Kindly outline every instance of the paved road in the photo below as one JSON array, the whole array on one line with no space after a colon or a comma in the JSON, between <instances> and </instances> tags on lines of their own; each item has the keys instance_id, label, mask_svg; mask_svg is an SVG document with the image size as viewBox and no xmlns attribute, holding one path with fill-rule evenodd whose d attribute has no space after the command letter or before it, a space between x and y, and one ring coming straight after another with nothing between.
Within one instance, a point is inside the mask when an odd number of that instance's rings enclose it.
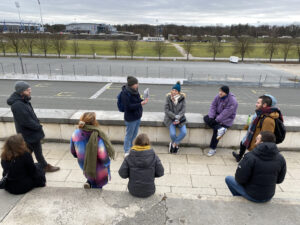
<instances>
[{"instance_id":1,"label":"paved road","mask_svg":"<svg viewBox=\"0 0 300 225\"><path fill-rule=\"evenodd\" d=\"M68 109L95 110L117 110L116 101L116 97L121 89L121 84L93 83L65 82L50 82L30 81L32 88L32 103L35 108ZM289 116L300 116L299 89L289 88L260 88L232 87L231 90L237 97L239 103L238 114L248 114L253 112L257 98L261 95L267 93L275 95L279 103L278 105L281 109L284 115ZM218 86L183 86L182 91L187 94L187 112L206 114L211 103L218 90ZM143 109L148 112L158 112L163 111L166 93L171 89L172 85L140 85L140 93L149 86L150 90L150 101ZM0 80L0 107L7 107L6 102L7 97L13 92L14 81L8 80ZM93 96L93 99L89 99Z\"/></svg>"},{"instance_id":2,"label":"paved road","mask_svg":"<svg viewBox=\"0 0 300 225\"><path fill-rule=\"evenodd\" d=\"M242 78L249 81L258 81L262 75L262 79L270 80L277 79L279 80L282 75L283 81L290 77L295 77L292 74L266 64L256 63L244 63L234 64L223 62L197 62L175 61L160 61L128 60L111 60L103 59L99 60L87 59L61 59L27 58L23 58L25 73L44 74L55 74L59 75L63 74L74 75L92 75L115 76L122 76L133 75L141 77L157 77L203 79L233 78ZM14 57L0 57L0 74L13 73L21 73L20 60Z\"/></svg>"}]
</instances>

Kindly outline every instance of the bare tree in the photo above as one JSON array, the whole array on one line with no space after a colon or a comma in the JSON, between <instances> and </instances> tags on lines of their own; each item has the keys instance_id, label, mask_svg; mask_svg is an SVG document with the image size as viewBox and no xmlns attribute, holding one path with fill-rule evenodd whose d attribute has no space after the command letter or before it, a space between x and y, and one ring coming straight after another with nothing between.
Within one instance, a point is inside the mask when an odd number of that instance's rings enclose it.
<instances>
[{"instance_id":1,"label":"bare tree","mask_svg":"<svg viewBox=\"0 0 300 225\"><path fill-rule=\"evenodd\" d=\"M291 40L285 40L281 45L281 49L283 53L284 59L284 61L285 63L288 56L288 54L291 48L293 43L292 42Z\"/></svg>"},{"instance_id":2,"label":"bare tree","mask_svg":"<svg viewBox=\"0 0 300 225\"><path fill-rule=\"evenodd\" d=\"M80 49L79 47L79 43L77 39L74 39L72 43L72 47L71 45L72 49L73 53L74 53L74 57L76 58L78 53L79 53Z\"/></svg>"},{"instance_id":3,"label":"bare tree","mask_svg":"<svg viewBox=\"0 0 300 225\"><path fill-rule=\"evenodd\" d=\"M133 56L135 52L136 51L138 46L137 45L137 41L135 40L128 40L127 43L127 50L131 57L132 60L133 58Z\"/></svg>"},{"instance_id":4,"label":"bare tree","mask_svg":"<svg viewBox=\"0 0 300 225\"><path fill-rule=\"evenodd\" d=\"M91 51L93 56L93 59L97 58L96 57L96 45L93 43L89 45Z\"/></svg>"},{"instance_id":5,"label":"bare tree","mask_svg":"<svg viewBox=\"0 0 300 225\"><path fill-rule=\"evenodd\" d=\"M52 36L52 45L56 52L57 52L59 59L61 56L62 50L63 52L66 48L67 47L66 36L65 36L61 34L56 34Z\"/></svg>"},{"instance_id":6,"label":"bare tree","mask_svg":"<svg viewBox=\"0 0 300 225\"><path fill-rule=\"evenodd\" d=\"M37 44L37 48L43 52L45 57L47 57L47 53L52 46L51 37L50 35L46 34L39 34L38 37Z\"/></svg>"},{"instance_id":7,"label":"bare tree","mask_svg":"<svg viewBox=\"0 0 300 225\"><path fill-rule=\"evenodd\" d=\"M265 46L265 55L266 53L269 57L269 58L270 63L274 55L276 55L278 52L278 39L276 38L271 38Z\"/></svg>"},{"instance_id":8,"label":"bare tree","mask_svg":"<svg viewBox=\"0 0 300 225\"><path fill-rule=\"evenodd\" d=\"M297 41L296 42L296 51L298 56L299 64L300 62L300 40L299 40Z\"/></svg>"},{"instance_id":9,"label":"bare tree","mask_svg":"<svg viewBox=\"0 0 300 225\"><path fill-rule=\"evenodd\" d=\"M21 52L24 47L22 42L23 36L22 34L18 33L8 33L7 36L9 42L9 46L14 49L14 50L16 53L18 57L20 52Z\"/></svg>"},{"instance_id":10,"label":"bare tree","mask_svg":"<svg viewBox=\"0 0 300 225\"><path fill-rule=\"evenodd\" d=\"M24 34L24 39L22 40L23 42L24 48L27 50L31 57L33 56L33 50L36 44L36 35L34 34L26 34L25 36Z\"/></svg>"},{"instance_id":11,"label":"bare tree","mask_svg":"<svg viewBox=\"0 0 300 225\"><path fill-rule=\"evenodd\" d=\"M111 51L115 52L114 53L115 59L117 58L117 54L120 49L121 45L120 47L120 44L118 40L113 40L110 46Z\"/></svg>"},{"instance_id":12,"label":"bare tree","mask_svg":"<svg viewBox=\"0 0 300 225\"><path fill-rule=\"evenodd\" d=\"M224 50L223 49L223 48L220 42L219 42L216 39L212 40L209 44L208 48L209 52L211 52L213 55L213 59L215 62L216 55Z\"/></svg>"},{"instance_id":13,"label":"bare tree","mask_svg":"<svg viewBox=\"0 0 300 225\"><path fill-rule=\"evenodd\" d=\"M7 37L4 35L0 35L0 47L2 50L4 57L6 54L6 53L9 43Z\"/></svg>"},{"instance_id":14,"label":"bare tree","mask_svg":"<svg viewBox=\"0 0 300 225\"><path fill-rule=\"evenodd\" d=\"M246 54L251 53L249 52L253 51L253 46L252 48L251 43L252 41L250 37L240 36L242 37L236 37L236 42L234 43L234 47L233 54L239 54L241 57L243 62Z\"/></svg>"},{"instance_id":15,"label":"bare tree","mask_svg":"<svg viewBox=\"0 0 300 225\"><path fill-rule=\"evenodd\" d=\"M157 54L159 58L160 61L162 55L163 55L166 50L167 46L165 42L161 41L156 41L153 47L154 50Z\"/></svg>"},{"instance_id":16,"label":"bare tree","mask_svg":"<svg viewBox=\"0 0 300 225\"><path fill-rule=\"evenodd\" d=\"M190 55L193 48L193 42L191 38L185 40L184 45L183 47L186 53L187 57L187 62L189 59L189 55Z\"/></svg>"}]
</instances>

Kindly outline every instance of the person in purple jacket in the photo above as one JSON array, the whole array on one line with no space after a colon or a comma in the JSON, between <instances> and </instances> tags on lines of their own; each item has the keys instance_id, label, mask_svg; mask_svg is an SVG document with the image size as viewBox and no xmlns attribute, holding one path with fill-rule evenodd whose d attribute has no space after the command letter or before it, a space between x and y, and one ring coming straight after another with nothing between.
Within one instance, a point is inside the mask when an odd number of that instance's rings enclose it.
<instances>
[{"instance_id":1,"label":"person in purple jacket","mask_svg":"<svg viewBox=\"0 0 300 225\"><path fill-rule=\"evenodd\" d=\"M230 91L228 86L222 86L219 90L219 94L215 97L210 107L209 114L203 117L204 121L209 127L213 129L213 134L210 145L210 149L207 156L213 156L216 152L216 148L219 141L223 136L226 132L228 128L232 126L234 119L235 119L238 106L235 96Z\"/></svg>"}]
</instances>

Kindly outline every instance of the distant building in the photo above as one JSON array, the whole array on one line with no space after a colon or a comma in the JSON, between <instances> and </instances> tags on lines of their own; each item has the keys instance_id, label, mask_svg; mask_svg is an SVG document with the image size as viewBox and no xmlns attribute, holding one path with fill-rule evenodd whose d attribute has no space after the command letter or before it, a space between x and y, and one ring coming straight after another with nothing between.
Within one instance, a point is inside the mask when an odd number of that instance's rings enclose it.
<instances>
[{"instance_id":1,"label":"distant building","mask_svg":"<svg viewBox=\"0 0 300 225\"><path fill-rule=\"evenodd\" d=\"M163 37L143 37L143 41L156 42L161 42L165 41L165 38Z\"/></svg>"},{"instance_id":2,"label":"distant building","mask_svg":"<svg viewBox=\"0 0 300 225\"><path fill-rule=\"evenodd\" d=\"M93 34L108 33L113 33L117 32L117 29L114 27L110 25L105 24L87 23L74 23L66 25L66 32L75 33L83 33L90 34L95 35Z\"/></svg>"},{"instance_id":3,"label":"distant building","mask_svg":"<svg viewBox=\"0 0 300 225\"><path fill-rule=\"evenodd\" d=\"M19 22L0 21L0 32L39 32L41 29L41 24L37 23L29 22L24 22L22 21L21 23Z\"/></svg>"}]
</instances>

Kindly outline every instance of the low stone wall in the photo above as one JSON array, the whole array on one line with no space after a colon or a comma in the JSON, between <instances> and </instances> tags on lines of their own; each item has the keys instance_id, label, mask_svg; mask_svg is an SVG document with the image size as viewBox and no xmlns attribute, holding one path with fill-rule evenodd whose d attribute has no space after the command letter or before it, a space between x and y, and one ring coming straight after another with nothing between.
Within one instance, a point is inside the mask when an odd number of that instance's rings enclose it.
<instances>
[{"instance_id":1,"label":"low stone wall","mask_svg":"<svg viewBox=\"0 0 300 225\"><path fill-rule=\"evenodd\" d=\"M45 140L48 141L57 141L64 142L69 141L72 134L77 125L79 119L84 111L70 110L44 109L34 109L43 126L46 135ZM202 114L186 113L187 121L187 135L182 142L182 144L190 146L198 146L205 147L209 146L210 141L212 134L212 130L207 128L204 123ZM147 133L149 136L152 143L164 144L168 144L170 140L168 129L163 124L164 113L160 112L144 112L139 133ZM122 143L125 135L125 129L123 117L123 113L116 111L95 111L102 128L113 142L118 143ZM244 125L247 120L248 115L237 115L234 125L230 128L226 134L221 140L218 146L228 148L237 148L246 131L243 130ZM287 131L287 135L285 141L279 145L280 148L294 150L300 150L300 119L296 117L285 117L285 124ZM14 124L12 114L9 108L0 108L0 139L4 139L11 135L16 133Z\"/></svg>"}]
</instances>

